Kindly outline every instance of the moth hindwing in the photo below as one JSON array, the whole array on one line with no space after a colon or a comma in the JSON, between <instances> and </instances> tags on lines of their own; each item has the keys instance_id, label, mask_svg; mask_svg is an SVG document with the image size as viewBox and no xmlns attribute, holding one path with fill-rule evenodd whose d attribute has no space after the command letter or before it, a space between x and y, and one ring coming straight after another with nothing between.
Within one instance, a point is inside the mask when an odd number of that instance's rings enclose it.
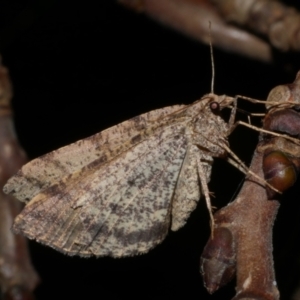
<instances>
[{"instance_id":1,"label":"moth hindwing","mask_svg":"<svg viewBox=\"0 0 300 300\"><path fill-rule=\"evenodd\" d=\"M235 99L225 96L209 94L190 105L177 105L155 110L138 116L84 139L35 159L23 166L21 170L6 183L4 191L27 203L24 209L16 218L13 230L70 255L119 257L145 253L163 240L169 229L176 230L183 226L203 193L206 197L212 217L207 184L210 179L213 157L224 157L228 148L227 136L230 126L214 111L230 106Z\"/></svg>"}]
</instances>

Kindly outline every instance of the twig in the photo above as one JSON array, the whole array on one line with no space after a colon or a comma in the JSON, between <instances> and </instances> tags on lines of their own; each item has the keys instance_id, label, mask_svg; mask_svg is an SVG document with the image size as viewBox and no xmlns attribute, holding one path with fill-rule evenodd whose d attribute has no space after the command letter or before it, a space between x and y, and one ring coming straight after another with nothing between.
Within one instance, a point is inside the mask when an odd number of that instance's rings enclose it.
<instances>
[{"instance_id":1,"label":"twig","mask_svg":"<svg viewBox=\"0 0 300 300\"><path fill-rule=\"evenodd\" d=\"M201 268L207 290L212 293L232 279L236 272L237 278L236 295L233 300L241 299L272 300L279 299L279 292L276 285L273 265L272 246L272 228L279 206L279 194L274 193L274 191L264 187L257 179L252 176L247 178L236 200L220 210L214 215L215 221L215 229L214 238L210 238L203 252L201 260ZM267 182L282 192L288 189L295 183L300 167L300 146L292 141L279 136L274 136L262 133L251 163L250 170L257 175L265 178ZM295 132L300 132L300 113L291 108L279 109L270 107L270 112L266 115L263 129L272 130L295 136ZM291 90L291 94L297 95L298 84L286 85ZM298 100L296 96L294 102L296 109ZM268 100L275 95L271 91Z\"/></svg>"}]
</instances>

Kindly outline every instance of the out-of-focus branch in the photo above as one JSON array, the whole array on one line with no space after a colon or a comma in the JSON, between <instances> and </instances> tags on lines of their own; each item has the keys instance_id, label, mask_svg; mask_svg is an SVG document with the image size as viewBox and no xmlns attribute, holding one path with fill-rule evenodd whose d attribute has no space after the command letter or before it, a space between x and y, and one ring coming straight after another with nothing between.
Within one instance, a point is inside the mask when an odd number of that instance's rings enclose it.
<instances>
[{"instance_id":1,"label":"out-of-focus branch","mask_svg":"<svg viewBox=\"0 0 300 300\"><path fill-rule=\"evenodd\" d=\"M212 22L211 32L212 40L214 45L228 51L233 52L259 60L270 62L272 59L271 47L267 42L244 29L236 27L229 22L234 22L247 28L251 28L258 32L267 36L273 46L283 51L292 50L300 50L300 14L296 10L287 7L277 1L267 0L253 0L247 1L225 0L145 0L119 0L119 2L139 12L143 12L150 16L154 19L197 40L208 44L210 40L210 30L207 23Z\"/></svg>"},{"instance_id":2,"label":"out-of-focus branch","mask_svg":"<svg viewBox=\"0 0 300 300\"><path fill-rule=\"evenodd\" d=\"M18 235L14 235L11 231L12 224L15 217L20 211L22 207L20 202L7 195L2 192L2 188L8 178L12 176L26 161L26 155L19 145L14 130L10 102L12 95L12 90L7 69L0 64L0 188L0 280L0 288L5 299L33 299L31 292L39 281L38 276L31 264L26 241L24 237Z\"/></svg>"},{"instance_id":3,"label":"out-of-focus branch","mask_svg":"<svg viewBox=\"0 0 300 300\"><path fill-rule=\"evenodd\" d=\"M292 50L300 51L300 15L298 11L277 1L271 0L253 0L247 1L225 0L211 0L211 2L215 4L222 16L228 21L232 21L240 25L248 27L268 37L272 45L283 51Z\"/></svg>"}]
</instances>

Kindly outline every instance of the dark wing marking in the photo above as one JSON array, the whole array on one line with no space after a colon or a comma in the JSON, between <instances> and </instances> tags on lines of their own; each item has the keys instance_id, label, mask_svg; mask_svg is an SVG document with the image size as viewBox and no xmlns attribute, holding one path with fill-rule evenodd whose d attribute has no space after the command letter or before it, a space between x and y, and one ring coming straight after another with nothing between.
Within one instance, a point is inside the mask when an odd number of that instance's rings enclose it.
<instances>
[{"instance_id":1,"label":"dark wing marking","mask_svg":"<svg viewBox=\"0 0 300 300\"><path fill-rule=\"evenodd\" d=\"M4 188L4 193L11 194L21 201L27 202L43 190L59 182L63 178L74 173L79 171L92 163L100 167L118 155L128 150L128 149L146 139L159 128L164 126L172 118L174 113L181 110L187 106L183 105L176 105L152 111L133 118L87 138L83 139L42 156L31 161L22 167L22 168L16 175L9 179Z\"/></svg>"},{"instance_id":2,"label":"dark wing marking","mask_svg":"<svg viewBox=\"0 0 300 300\"><path fill-rule=\"evenodd\" d=\"M63 252L73 255L77 254L85 256L99 256L108 255L116 257L131 255L146 252L162 241L168 232L170 221L170 214L173 196L176 185L186 153L188 143L186 135L184 134L185 124L180 123L166 126L135 146L129 151L123 153L114 160L98 169L85 170L69 176L38 194L28 203L23 211L16 219L14 226L14 230Z\"/></svg>"}]
</instances>

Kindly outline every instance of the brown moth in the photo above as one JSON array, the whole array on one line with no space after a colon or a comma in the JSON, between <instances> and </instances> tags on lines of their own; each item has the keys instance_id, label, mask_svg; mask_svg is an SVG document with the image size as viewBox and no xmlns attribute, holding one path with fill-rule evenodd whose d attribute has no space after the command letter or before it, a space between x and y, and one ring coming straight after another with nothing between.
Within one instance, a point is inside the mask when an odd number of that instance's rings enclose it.
<instances>
[{"instance_id":1,"label":"brown moth","mask_svg":"<svg viewBox=\"0 0 300 300\"><path fill-rule=\"evenodd\" d=\"M15 221L13 230L70 255L119 257L145 253L162 241L168 233L169 228L174 231L182 227L196 206L200 196L204 194L213 224L212 212L207 184L210 179L213 157L223 157L234 164L233 160L227 156L229 150L227 138L233 126L235 113L233 108L228 124L220 117L219 111L235 103L235 98L210 93L190 105L176 105L159 109L143 114L84 139L35 159L23 166L21 170L7 182L4 188L5 193L11 194L27 204ZM240 161L235 159L235 163L245 174L247 169Z\"/></svg>"},{"instance_id":2,"label":"brown moth","mask_svg":"<svg viewBox=\"0 0 300 300\"><path fill-rule=\"evenodd\" d=\"M176 231L184 225L190 214L194 210L201 195L204 195L210 215L212 230L214 223L208 187L214 157L222 157L241 171L255 177L275 192L280 192L263 179L252 173L247 168L230 149L227 138L237 125L241 124L256 130L277 136L281 134L258 128L240 121L235 122L236 98L243 98L252 102L266 104L266 102L240 96L230 97L225 95L219 96L213 93L213 79L211 92L190 105L176 105L159 109L140 115L87 138L83 139L33 160L25 165L16 175L9 179L3 191L26 203L24 210L18 215L13 226L14 233L20 233L69 255L122 257L148 252L165 238L169 229ZM269 96L267 102L270 107L277 105L295 105L288 100L284 103ZM227 123L219 114L223 108L231 108L231 113ZM299 144L298 139L285 137Z\"/></svg>"}]
</instances>

